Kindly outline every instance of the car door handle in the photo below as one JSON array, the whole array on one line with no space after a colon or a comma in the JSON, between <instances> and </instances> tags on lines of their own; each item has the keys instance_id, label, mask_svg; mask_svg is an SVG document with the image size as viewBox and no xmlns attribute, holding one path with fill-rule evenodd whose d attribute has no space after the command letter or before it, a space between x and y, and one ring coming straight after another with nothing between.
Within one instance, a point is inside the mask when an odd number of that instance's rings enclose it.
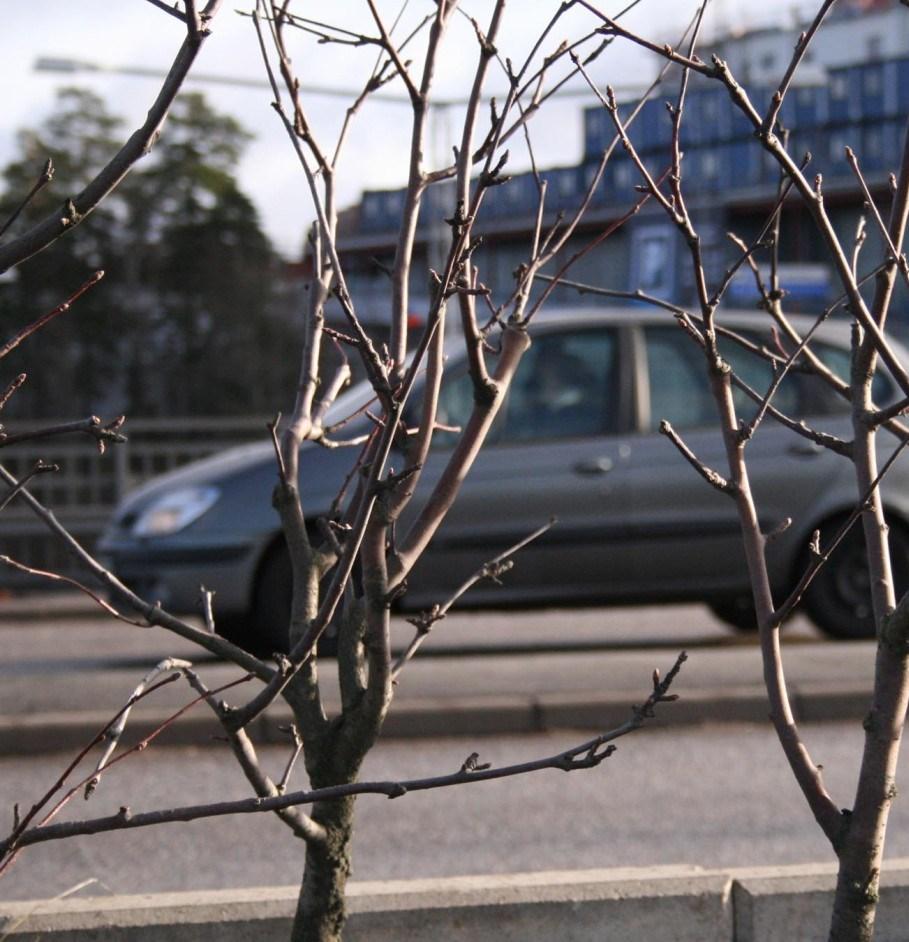
<instances>
[{"instance_id":1,"label":"car door handle","mask_svg":"<svg viewBox=\"0 0 909 942\"><path fill-rule=\"evenodd\" d=\"M604 474L613 469L614 463L612 459L606 456L599 457L580 461L574 465L573 469L577 474L584 475L591 475Z\"/></svg>"},{"instance_id":2,"label":"car door handle","mask_svg":"<svg viewBox=\"0 0 909 942\"><path fill-rule=\"evenodd\" d=\"M790 445L787 450L789 454L798 457L814 457L820 455L824 450L820 443L804 441Z\"/></svg>"}]
</instances>

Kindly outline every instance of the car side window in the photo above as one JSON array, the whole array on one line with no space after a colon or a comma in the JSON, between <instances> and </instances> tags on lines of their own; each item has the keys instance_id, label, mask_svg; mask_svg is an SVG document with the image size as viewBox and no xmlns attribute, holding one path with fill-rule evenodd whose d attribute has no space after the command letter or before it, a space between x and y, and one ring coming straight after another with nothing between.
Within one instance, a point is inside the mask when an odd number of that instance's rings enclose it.
<instances>
[{"instance_id":1,"label":"car side window","mask_svg":"<svg viewBox=\"0 0 909 942\"><path fill-rule=\"evenodd\" d=\"M667 420L678 430L711 426L717 422L717 410L707 379L702 351L680 328L667 326L645 328L650 396L650 411L649 428L655 431L663 419ZM737 376L761 396L772 383L772 372L769 362L763 357L732 339L721 335L718 340L720 352ZM785 379L774 396L774 405L786 414L796 414L800 401L799 377L793 374ZM744 417L758 407L742 389L733 387L733 396L737 410ZM761 343L757 336L743 332L743 336L755 344Z\"/></svg>"},{"instance_id":2,"label":"car side window","mask_svg":"<svg viewBox=\"0 0 909 942\"><path fill-rule=\"evenodd\" d=\"M806 389L814 414L824 415L849 412L849 403L830 388L826 381L815 375L807 375L805 379ZM851 365L851 351L826 344L817 344L812 347L820 360L833 372L843 380L849 381ZM893 381L879 362L872 386L872 397L878 405L887 404L895 399L896 391Z\"/></svg>"},{"instance_id":3,"label":"car side window","mask_svg":"<svg viewBox=\"0 0 909 942\"><path fill-rule=\"evenodd\" d=\"M736 375L760 396L764 396L773 381L773 372L770 362L758 353L743 346L731 338L720 336L718 344L721 355L729 364ZM772 405L788 417L812 412L802 407L806 403L804 386L805 374L792 371L785 377L773 396ZM733 398L738 414L747 420L756 412L758 405L741 387L733 386ZM758 347L769 342L769 338L742 330L742 336Z\"/></svg>"},{"instance_id":4,"label":"car side window","mask_svg":"<svg viewBox=\"0 0 909 942\"><path fill-rule=\"evenodd\" d=\"M656 431L661 421L665 420L678 430L707 426L716 422L717 412L706 378L704 358L700 350L679 327L646 327L645 334L650 400L649 430Z\"/></svg>"},{"instance_id":5,"label":"car side window","mask_svg":"<svg viewBox=\"0 0 909 942\"><path fill-rule=\"evenodd\" d=\"M645 328L650 390L650 430L656 430L661 420L665 419L678 429L705 427L715 422L717 416L715 404L706 379L703 356L700 350L683 331L669 326ZM789 417L835 415L848 411L848 404L821 378L810 372L792 370L783 380L773 398L773 406ZM762 397L774 379L771 366L766 358L731 338L720 335L718 343L721 354L739 378ZM839 376L848 380L850 351L820 341L811 345L820 360ZM880 370L875 378L873 390L876 402L888 402L893 396L892 382ZM733 395L737 411L744 418L749 418L758 405L741 388L733 387ZM742 331L740 335L757 346L767 341L756 333Z\"/></svg>"},{"instance_id":6,"label":"car side window","mask_svg":"<svg viewBox=\"0 0 909 942\"><path fill-rule=\"evenodd\" d=\"M618 399L617 337L611 328L540 333L523 357L506 400L490 432L488 442L499 444L574 438L607 434L616 430L618 425ZM444 427L433 436L436 447L452 447L473 409L473 391L470 377L462 370L445 376L440 393L437 422Z\"/></svg>"},{"instance_id":7,"label":"car side window","mask_svg":"<svg viewBox=\"0 0 909 942\"><path fill-rule=\"evenodd\" d=\"M618 377L616 332L610 329L583 330L543 333L536 337L522 359L505 404L498 441L505 443L590 437L616 432L618 425Z\"/></svg>"},{"instance_id":8,"label":"car side window","mask_svg":"<svg viewBox=\"0 0 909 942\"><path fill-rule=\"evenodd\" d=\"M804 369L793 369L782 382L773 399L773 405L789 417L810 416L833 416L849 413L849 402L837 393L824 379L815 373ZM720 338L720 351L738 375L762 396L771 384L772 373L768 360L726 338ZM823 341L811 342L811 349L820 361L840 378L848 382L851 365L851 351ZM879 365L873 381L872 396L878 404L892 401L895 394L891 380ZM754 404L742 390L736 388L733 392L738 410L747 417L749 405L755 409ZM769 344L768 338L745 332L745 336L756 344Z\"/></svg>"},{"instance_id":9,"label":"car side window","mask_svg":"<svg viewBox=\"0 0 909 942\"><path fill-rule=\"evenodd\" d=\"M437 411L437 423L439 427L434 433L432 443L434 447L440 448L453 447L470 415L473 407L473 386L465 366L451 373L445 373L440 390ZM492 440L498 430L494 426L487 440Z\"/></svg>"}]
</instances>

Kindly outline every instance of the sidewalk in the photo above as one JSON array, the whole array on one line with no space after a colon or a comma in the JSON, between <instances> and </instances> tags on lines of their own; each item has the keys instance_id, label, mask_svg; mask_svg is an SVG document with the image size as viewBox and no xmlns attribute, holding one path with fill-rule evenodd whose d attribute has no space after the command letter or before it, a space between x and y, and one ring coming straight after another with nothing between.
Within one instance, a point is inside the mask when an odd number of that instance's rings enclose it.
<instances>
[{"instance_id":1,"label":"sidewalk","mask_svg":"<svg viewBox=\"0 0 909 942\"><path fill-rule=\"evenodd\" d=\"M662 608L552 610L533 613L490 612L461 614L446 620L402 673L385 729L385 736L422 737L519 733L564 727L600 731L620 724L649 693L653 668L668 671L682 647L689 647L689 658L673 690L682 698L660 708L655 724L768 721L759 652L753 641L732 635L698 606L675 606ZM99 615L89 599L63 594L0 599L0 754L15 755L74 749L88 741L121 706L149 668L167 655L193 659L210 689L239 677L238 669L199 655L194 646L159 629L131 628ZM819 641L807 622L796 619L785 633L785 662L796 718L802 721L859 720L867 709L873 669L874 642L838 643ZM180 682L168 685L134 707L127 738L131 741L148 733L193 698L188 686ZM206 707L197 705L165 732L161 742L204 744L219 732ZM254 733L260 741L285 741L290 712L276 705L263 717ZM322 661L327 710L337 710L338 696L330 661ZM399 618L394 627L393 645L403 647L414 630ZM254 683L225 693L229 702L240 703L253 694Z\"/></svg>"}]
</instances>

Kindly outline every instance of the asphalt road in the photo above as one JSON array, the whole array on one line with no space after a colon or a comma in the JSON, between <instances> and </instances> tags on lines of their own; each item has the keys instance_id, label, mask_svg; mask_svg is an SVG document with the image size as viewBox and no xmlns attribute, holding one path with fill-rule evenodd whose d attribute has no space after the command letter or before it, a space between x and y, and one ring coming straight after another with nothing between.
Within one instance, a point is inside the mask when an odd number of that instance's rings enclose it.
<instances>
[{"instance_id":1,"label":"asphalt road","mask_svg":"<svg viewBox=\"0 0 909 942\"><path fill-rule=\"evenodd\" d=\"M361 879L404 878L505 871L685 863L713 866L764 865L829 860L830 854L787 770L774 736L766 727L725 725L655 730L624 739L617 753L597 770L569 773L550 771L522 778L406 796L394 801L371 796L359 800L353 877ZM90 878L99 881L85 892L95 895L296 883L302 866L301 846L274 817L253 815L66 841L28 849L0 883L0 898L48 898ZM248 795L247 787L226 750L152 749L111 773L88 805L80 799L71 806L72 815L111 813L127 803L135 810ZM576 734L564 733L519 737L382 743L366 761L365 778L422 776L457 769L469 753L478 749L482 760L505 763L557 752L574 742ZM861 728L857 723L809 725L804 732L837 802L849 805L861 746ZM62 766L60 756L0 761L0 805L10 812L15 801L25 808L41 786L51 783ZM891 816L888 856L909 856L909 809L898 799ZM266 764L277 774L286 754L272 747L264 753Z\"/></svg>"},{"instance_id":2,"label":"asphalt road","mask_svg":"<svg viewBox=\"0 0 909 942\"><path fill-rule=\"evenodd\" d=\"M668 606L541 608L523 611L468 611L453 613L438 624L422 644L422 653L441 657L476 652L531 650L639 649L643 647L725 645L738 643L742 638L713 616L704 605L693 604ZM136 628L114 620L78 596L57 610L45 599L35 600L32 612L21 602L14 606L0 598L0 667L15 667L18 673L64 670L70 667L105 669L151 663L165 656L193 656L199 653L195 646L159 628ZM403 649L413 636L414 628L402 616L393 619L392 636L393 646ZM796 617L787 628L787 635L807 639L820 637L817 631L805 617Z\"/></svg>"}]
</instances>

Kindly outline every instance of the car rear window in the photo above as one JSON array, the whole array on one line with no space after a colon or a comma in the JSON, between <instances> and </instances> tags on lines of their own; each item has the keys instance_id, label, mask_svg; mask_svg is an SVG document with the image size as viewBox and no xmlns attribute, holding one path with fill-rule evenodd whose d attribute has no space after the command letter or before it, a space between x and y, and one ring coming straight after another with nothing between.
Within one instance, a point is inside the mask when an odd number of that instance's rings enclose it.
<instances>
[{"instance_id":1,"label":"car rear window","mask_svg":"<svg viewBox=\"0 0 909 942\"><path fill-rule=\"evenodd\" d=\"M678 326L648 326L645 331L650 399L649 429L656 430L664 418L678 429L705 427L717 420L717 409L706 378L702 351ZM848 403L821 376L802 370L793 370L786 375L773 397L772 405L789 417L820 416L841 414L848 411ZM733 338L721 335L718 341L721 354L739 378L760 396L765 394L774 380L770 360L759 352L762 344L771 350L770 338L748 330L739 332L743 339L759 349L752 349ZM822 362L843 379L849 379L850 351L825 342L814 342L811 348ZM736 386L732 391L738 415L747 420L758 407L746 391ZM875 377L874 397L877 402L888 402L893 396L893 384L886 375L880 372Z\"/></svg>"}]
</instances>

